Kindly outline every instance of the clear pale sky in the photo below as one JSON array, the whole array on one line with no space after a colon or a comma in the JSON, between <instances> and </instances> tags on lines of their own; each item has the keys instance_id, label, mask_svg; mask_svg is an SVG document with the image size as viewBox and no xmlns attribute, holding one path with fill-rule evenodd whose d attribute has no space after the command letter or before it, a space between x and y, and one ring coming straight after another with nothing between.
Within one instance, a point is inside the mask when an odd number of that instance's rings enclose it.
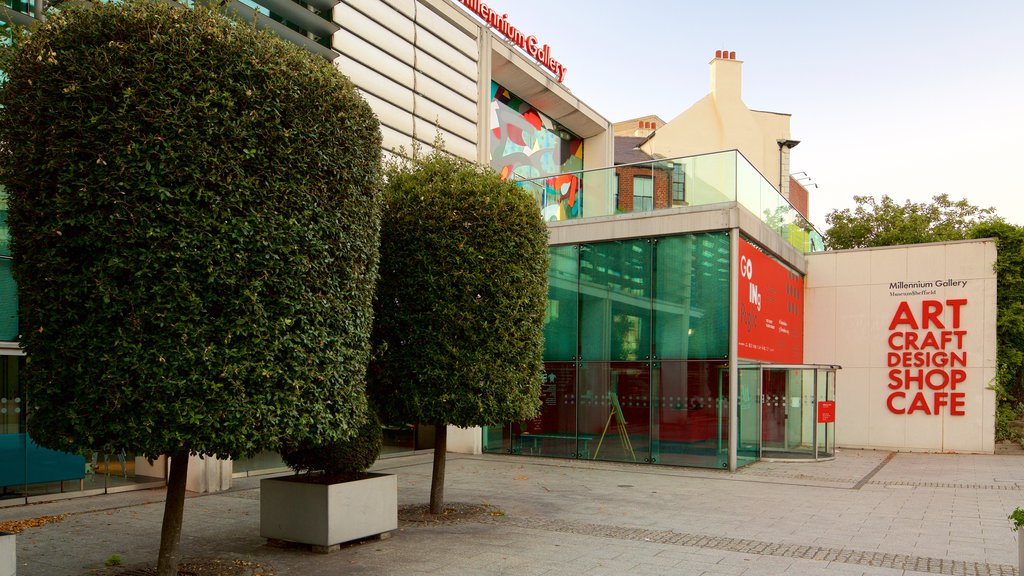
<instances>
[{"instance_id":1,"label":"clear pale sky","mask_svg":"<svg viewBox=\"0 0 1024 576\"><path fill-rule=\"evenodd\" d=\"M726 1L664 0L485 0L486 5L505 14L514 26L552 47L552 56L568 67L564 86L611 122L655 113L668 122L710 91L710 60L718 48L732 50L743 63L743 100L750 109L792 114L791 137L802 142L793 152L791 172L805 171L819 187L811 189L811 220L822 232L827 228L825 214L833 209L853 207L852 195L889 195L897 201L923 202L942 192L982 207L994 207L1007 221L1024 226L1024 0L927 1L905 0L842 2L823 0Z\"/></svg>"}]
</instances>

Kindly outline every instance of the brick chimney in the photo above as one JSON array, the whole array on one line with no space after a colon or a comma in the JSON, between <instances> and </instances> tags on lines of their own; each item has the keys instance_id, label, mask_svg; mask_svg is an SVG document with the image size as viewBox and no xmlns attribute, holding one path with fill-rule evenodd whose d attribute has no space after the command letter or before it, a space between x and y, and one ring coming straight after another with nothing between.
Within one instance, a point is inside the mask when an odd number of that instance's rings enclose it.
<instances>
[{"instance_id":1,"label":"brick chimney","mask_svg":"<svg viewBox=\"0 0 1024 576\"><path fill-rule=\"evenodd\" d=\"M741 100L741 69L742 61L737 60L735 51L716 50L715 56L711 61L711 92L716 101L731 100Z\"/></svg>"}]
</instances>

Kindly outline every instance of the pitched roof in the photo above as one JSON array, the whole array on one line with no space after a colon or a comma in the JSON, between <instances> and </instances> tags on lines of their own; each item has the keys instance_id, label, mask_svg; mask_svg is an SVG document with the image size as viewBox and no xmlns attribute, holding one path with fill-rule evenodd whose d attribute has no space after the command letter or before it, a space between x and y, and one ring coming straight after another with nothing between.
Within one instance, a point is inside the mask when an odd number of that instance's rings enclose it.
<instances>
[{"instance_id":1,"label":"pitched roof","mask_svg":"<svg viewBox=\"0 0 1024 576\"><path fill-rule=\"evenodd\" d=\"M614 139L614 164L616 165L650 161L656 158L644 152L637 147L648 138L644 137L624 136L616 136Z\"/></svg>"}]
</instances>

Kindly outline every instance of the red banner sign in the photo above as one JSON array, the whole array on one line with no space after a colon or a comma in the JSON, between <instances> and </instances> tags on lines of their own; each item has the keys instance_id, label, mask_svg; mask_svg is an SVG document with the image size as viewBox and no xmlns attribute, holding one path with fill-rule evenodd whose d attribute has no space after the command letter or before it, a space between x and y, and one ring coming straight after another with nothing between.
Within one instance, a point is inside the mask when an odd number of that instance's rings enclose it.
<instances>
[{"instance_id":1,"label":"red banner sign","mask_svg":"<svg viewBox=\"0 0 1024 576\"><path fill-rule=\"evenodd\" d=\"M739 245L739 301L738 354L739 358L786 364L803 364L803 277L791 271L741 238Z\"/></svg>"},{"instance_id":2,"label":"red banner sign","mask_svg":"<svg viewBox=\"0 0 1024 576\"><path fill-rule=\"evenodd\" d=\"M835 401L819 401L817 404L818 411L817 422L823 424L835 423Z\"/></svg>"}]
</instances>

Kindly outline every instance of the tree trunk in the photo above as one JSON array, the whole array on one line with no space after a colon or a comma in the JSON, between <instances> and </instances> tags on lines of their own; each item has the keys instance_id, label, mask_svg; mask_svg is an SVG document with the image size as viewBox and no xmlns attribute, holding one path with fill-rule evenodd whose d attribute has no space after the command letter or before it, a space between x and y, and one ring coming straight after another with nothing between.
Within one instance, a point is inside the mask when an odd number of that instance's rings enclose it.
<instances>
[{"instance_id":1,"label":"tree trunk","mask_svg":"<svg viewBox=\"0 0 1024 576\"><path fill-rule=\"evenodd\" d=\"M177 576L177 568L180 561L180 541L187 474L189 459L189 450L182 450L171 456L170 468L161 533L161 540L158 561L157 576Z\"/></svg>"},{"instance_id":2,"label":"tree trunk","mask_svg":"<svg viewBox=\"0 0 1024 576\"><path fill-rule=\"evenodd\" d=\"M430 514L439 514L442 512L444 503L444 487L446 456L447 426L444 424L435 424L435 434L432 478L430 496Z\"/></svg>"}]
</instances>

